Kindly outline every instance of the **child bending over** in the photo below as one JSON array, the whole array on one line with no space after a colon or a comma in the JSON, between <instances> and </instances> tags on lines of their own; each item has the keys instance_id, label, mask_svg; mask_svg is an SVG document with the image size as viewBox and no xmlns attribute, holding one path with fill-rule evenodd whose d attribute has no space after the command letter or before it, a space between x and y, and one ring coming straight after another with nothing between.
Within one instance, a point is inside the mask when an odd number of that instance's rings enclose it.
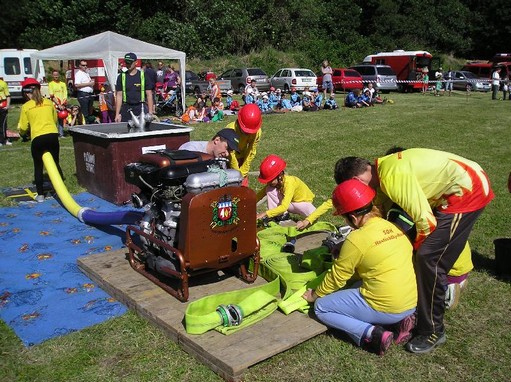
<instances>
[{"instance_id":1,"label":"child bending over","mask_svg":"<svg viewBox=\"0 0 511 382\"><path fill-rule=\"evenodd\" d=\"M266 194L267 198L268 210L257 214L257 219L269 218L270 219L281 220L282 215L290 213L298 214L304 217L308 216L316 209L312 203L315 196L306 184L297 177L289 175L285 175L284 171L286 167L286 163L283 159L276 155L270 154L262 162L260 166L260 174L258 180L263 184L267 185L257 193L257 199L259 202Z\"/></svg>"}]
</instances>

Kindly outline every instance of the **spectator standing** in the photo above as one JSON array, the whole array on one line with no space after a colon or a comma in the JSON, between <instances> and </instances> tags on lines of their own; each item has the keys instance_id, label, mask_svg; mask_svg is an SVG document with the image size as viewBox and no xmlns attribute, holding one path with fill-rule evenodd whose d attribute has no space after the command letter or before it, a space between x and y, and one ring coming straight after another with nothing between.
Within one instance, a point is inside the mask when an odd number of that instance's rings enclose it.
<instances>
[{"instance_id":1,"label":"spectator standing","mask_svg":"<svg viewBox=\"0 0 511 382\"><path fill-rule=\"evenodd\" d=\"M161 61L158 62L158 67L156 71L157 77L157 81L155 82L162 83L163 85L166 71L166 69L163 62Z\"/></svg>"},{"instance_id":2,"label":"spectator standing","mask_svg":"<svg viewBox=\"0 0 511 382\"><path fill-rule=\"evenodd\" d=\"M145 76L145 79L148 84L151 91L152 91L153 105L153 110L151 110L151 113L155 114L156 94L156 89L157 77L157 73L152 66L151 62L146 62L143 68Z\"/></svg>"},{"instance_id":3,"label":"spectator standing","mask_svg":"<svg viewBox=\"0 0 511 382\"><path fill-rule=\"evenodd\" d=\"M429 86L429 69L426 67L424 67L422 73L422 93L423 95L427 93Z\"/></svg>"},{"instance_id":4,"label":"spectator standing","mask_svg":"<svg viewBox=\"0 0 511 382\"><path fill-rule=\"evenodd\" d=\"M510 93L509 92L509 76L506 76L503 82L502 86L503 100L506 100L507 97Z\"/></svg>"},{"instance_id":5,"label":"spectator standing","mask_svg":"<svg viewBox=\"0 0 511 382\"><path fill-rule=\"evenodd\" d=\"M435 73L435 91L434 95L437 96L439 96L442 89L443 71L442 67L440 67Z\"/></svg>"},{"instance_id":6,"label":"spectator standing","mask_svg":"<svg viewBox=\"0 0 511 382\"><path fill-rule=\"evenodd\" d=\"M26 101L21 108L18 126L21 135L26 135L30 127L31 145L31 151L34 164L34 176L37 194L36 202L44 202L43 177L43 169L44 165L42 157L45 152L51 153L61 177L63 177L62 171L59 165L59 154L60 148L59 144L57 122L57 113L52 101L43 97L40 90L41 84L33 78L29 78L22 82L22 89L24 97Z\"/></svg>"},{"instance_id":7,"label":"spectator standing","mask_svg":"<svg viewBox=\"0 0 511 382\"><path fill-rule=\"evenodd\" d=\"M135 54L130 52L125 55L124 59L128 67L128 71L119 73L116 84L116 111L115 122L128 122L131 118L130 110L136 115L140 115L143 109L146 114L150 114L153 109L153 93L151 89L149 81L146 81L144 72L137 69L136 65L137 57Z\"/></svg>"},{"instance_id":8,"label":"spectator standing","mask_svg":"<svg viewBox=\"0 0 511 382\"><path fill-rule=\"evenodd\" d=\"M48 88L50 97L54 103L57 110L60 111L66 110L67 100L68 95L66 83L60 80L60 74L56 69L52 73L53 80L48 84ZM58 124L59 136L62 137L64 136L64 119L58 118Z\"/></svg>"},{"instance_id":9,"label":"spectator standing","mask_svg":"<svg viewBox=\"0 0 511 382\"><path fill-rule=\"evenodd\" d=\"M492 74L492 100L497 100L497 97L500 86L500 77L501 67L496 67Z\"/></svg>"},{"instance_id":10,"label":"spectator standing","mask_svg":"<svg viewBox=\"0 0 511 382\"><path fill-rule=\"evenodd\" d=\"M11 97L9 92L7 83L0 77L0 136L0 146L7 145L12 145L12 143L8 140L7 135L7 120L8 110L10 106Z\"/></svg>"},{"instance_id":11,"label":"spectator standing","mask_svg":"<svg viewBox=\"0 0 511 382\"><path fill-rule=\"evenodd\" d=\"M214 105L214 101L216 98L221 99L221 92L219 86L216 81L216 77L211 77L209 80L209 87L208 85L209 92L209 96L211 103L212 107Z\"/></svg>"},{"instance_id":12,"label":"spectator standing","mask_svg":"<svg viewBox=\"0 0 511 382\"><path fill-rule=\"evenodd\" d=\"M321 70L323 75L322 81L323 93L323 97L325 100L327 99L326 94L328 90L332 96L334 93L334 88L332 80L332 77L333 71L329 64L328 60L324 60L322 64Z\"/></svg>"},{"instance_id":13,"label":"spectator standing","mask_svg":"<svg viewBox=\"0 0 511 382\"><path fill-rule=\"evenodd\" d=\"M167 92L171 90L177 90L178 86L180 85L181 81L179 74L175 71L173 66L168 66L166 70L166 73L164 79L164 88Z\"/></svg>"},{"instance_id":14,"label":"spectator standing","mask_svg":"<svg viewBox=\"0 0 511 382\"><path fill-rule=\"evenodd\" d=\"M448 95L451 96L451 93L453 89L453 78L454 74L450 66L446 75L445 90L447 93L448 91Z\"/></svg>"},{"instance_id":15,"label":"spectator standing","mask_svg":"<svg viewBox=\"0 0 511 382\"><path fill-rule=\"evenodd\" d=\"M93 87L95 82L90 76L88 72L87 66L87 62L83 60L80 60L79 69L75 74L75 78L74 85L77 89L77 99L80 105L81 110L84 116L87 124L89 120L93 113L92 107L93 109L94 91Z\"/></svg>"}]
</instances>

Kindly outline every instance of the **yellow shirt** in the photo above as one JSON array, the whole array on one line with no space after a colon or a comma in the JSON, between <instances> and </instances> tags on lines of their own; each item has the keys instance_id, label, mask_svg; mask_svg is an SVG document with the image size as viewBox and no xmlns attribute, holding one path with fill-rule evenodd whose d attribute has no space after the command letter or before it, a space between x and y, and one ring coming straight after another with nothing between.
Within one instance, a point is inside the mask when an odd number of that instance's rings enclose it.
<instances>
[{"instance_id":1,"label":"yellow shirt","mask_svg":"<svg viewBox=\"0 0 511 382\"><path fill-rule=\"evenodd\" d=\"M55 101L59 104L64 104L68 97L67 87L64 81L55 82L57 81L52 81L48 84L48 88L50 96L53 96L58 99Z\"/></svg>"},{"instance_id":2,"label":"yellow shirt","mask_svg":"<svg viewBox=\"0 0 511 382\"><path fill-rule=\"evenodd\" d=\"M7 83L3 80L0 79L0 101L4 100L8 97L10 97L10 95Z\"/></svg>"},{"instance_id":3,"label":"yellow shirt","mask_svg":"<svg viewBox=\"0 0 511 382\"><path fill-rule=\"evenodd\" d=\"M351 232L342 246L338 257L320 285L316 290L316 294L321 297L343 288L354 275L362 281L360 292L368 304L377 311L387 313L400 313L413 308L417 306L417 291L416 278L412 262L412 246L410 242L400 229L391 223L379 217L372 217L362 227Z\"/></svg>"},{"instance_id":4,"label":"yellow shirt","mask_svg":"<svg viewBox=\"0 0 511 382\"><path fill-rule=\"evenodd\" d=\"M315 196L306 184L300 179L294 176L284 174L282 187L280 191L284 196L280 205L270 210L266 211L267 216L270 218L280 215L287 211L291 202L312 202ZM257 201L261 200L266 194L266 186L257 192Z\"/></svg>"},{"instance_id":5,"label":"yellow shirt","mask_svg":"<svg viewBox=\"0 0 511 382\"><path fill-rule=\"evenodd\" d=\"M312 225L317 219L328 211L333 209L333 204L332 199L328 199L323 203L312 213L306 218Z\"/></svg>"},{"instance_id":6,"label":"yellow shirt","mask_svg":"<svg viewBox=\"0 0 511 382\"><path fill-rule=\"evenodd\" d=\"M30 127L30 135L32 140L39 136L52 133L58 133L57 124L57 112L51 100L44 98L42 105L36 105L35 101L31 100L27 101L22 107L20 113L20 117L18 127L21 135L25 135Z\"/></svg>"},{"instance_id":7,"label":"yellow shirt","mask_svg":"<svg viewBox=\"0 0 511 382\"><path fill-rule=\"evenodd\" d=\"M259 143L261 136L261 129L258 130L256 134L247 134L243 132L236 121L227 125L226 128L234 129L240 138L238 145L239 149L239 152L231 151L230 158L230 167L240 171L243 177L247 177L250 169L250 165L256 154L257 146Z\"/></svg>"},{"instance_id":8,"label":"yellow shirt","mask_svg":"<svg viewBox=\"0 0 511 382\"><path fill-rule=\"evenodd\" d=\"M413 148L377 159L376 166L382 192L411 216L416 225L417 230L416 247L421 244L430 233L436 228L437 222L434 216L433 208L445 213L457 213L472 212L480 209L487 205L494 197L487 175L477 163L451 153L428 149Z\"/></svg>"}]
</instances>

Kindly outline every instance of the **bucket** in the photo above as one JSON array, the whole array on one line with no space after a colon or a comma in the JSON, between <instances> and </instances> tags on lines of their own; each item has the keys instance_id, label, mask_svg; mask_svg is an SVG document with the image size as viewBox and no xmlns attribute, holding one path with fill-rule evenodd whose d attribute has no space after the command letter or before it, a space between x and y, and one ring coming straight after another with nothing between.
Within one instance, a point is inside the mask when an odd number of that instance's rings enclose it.
<instances>
[{"instance_id":1,"label":"bucket","mask_svg":"<svg viewBox=\"0 0 511 382\"><path fill-rule=\"evenodd\" d=\"M494 240L495 251L496 271L497 275L511 275L511 238L500 238Z\"/></svg>"}]
</instances>

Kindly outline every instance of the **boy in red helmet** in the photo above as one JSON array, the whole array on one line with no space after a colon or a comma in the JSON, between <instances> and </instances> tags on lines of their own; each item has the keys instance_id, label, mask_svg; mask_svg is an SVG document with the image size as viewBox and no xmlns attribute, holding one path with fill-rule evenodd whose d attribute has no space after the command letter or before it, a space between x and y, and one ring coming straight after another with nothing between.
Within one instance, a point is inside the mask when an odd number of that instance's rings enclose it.
<instances>
[{"instance_id":1,"label":"boy in red helmet","mask_svg":"<svg viewBox=\"0 0 511 382\"><path fill-rule=\"evenodd\" d=\"M412 259L412 244L399 228L390 222L383 219L378 209L373 203L376 193L372 188L357 179L351 179L341 183L335 188L332 197L336 215L341 215L354 230L347 237L343 244L339 255L319 286L314 290L308 289L302 297L310 303L315 303L314 310L319 320L329 326L347 333L358 346L365 346L382 356L394 341L397 344L405 343L410 337L415 322L414 317L417 301L417 288ZM354 278L361 280L346 288L347 284Z\"/></svg>"},{"instance_id":2,"label":"boy in red helmet","mask_svg":"<svg viewBox=\"0 0 511 382\"><path fill-rule=\"evenodd\" d=\"M244 186L248 186L248 174L250 167L252 161L256 155L256 151L261 137L261 133L262 117L261 112L258 106L254 104L249 104L242 107L240 110L236 121L229 124L225 127L235 130L240 138L238 152L232 152L230 156L230 167L233 169L239 170L244 178L242 185Z\"/></svg>"},{"instance_id":3,"label":"boy in red helmet","mask_svg":"<svg viewBox=\"0 0 511 382\"><path fill-rule=\"evenodd\" d=\"M257 214L257 219L274 218L293 213L303 216L308 216L316 209L312 203L315 196L306 184L297 177L289 175L285 175L284 171L287 164L281 157L271 154L266 157L262 162L260 166L260 174L258 180L266 186L258 192L257 197L258 201L267 196L268 211Z\"/></svg>"}]
</instances>

